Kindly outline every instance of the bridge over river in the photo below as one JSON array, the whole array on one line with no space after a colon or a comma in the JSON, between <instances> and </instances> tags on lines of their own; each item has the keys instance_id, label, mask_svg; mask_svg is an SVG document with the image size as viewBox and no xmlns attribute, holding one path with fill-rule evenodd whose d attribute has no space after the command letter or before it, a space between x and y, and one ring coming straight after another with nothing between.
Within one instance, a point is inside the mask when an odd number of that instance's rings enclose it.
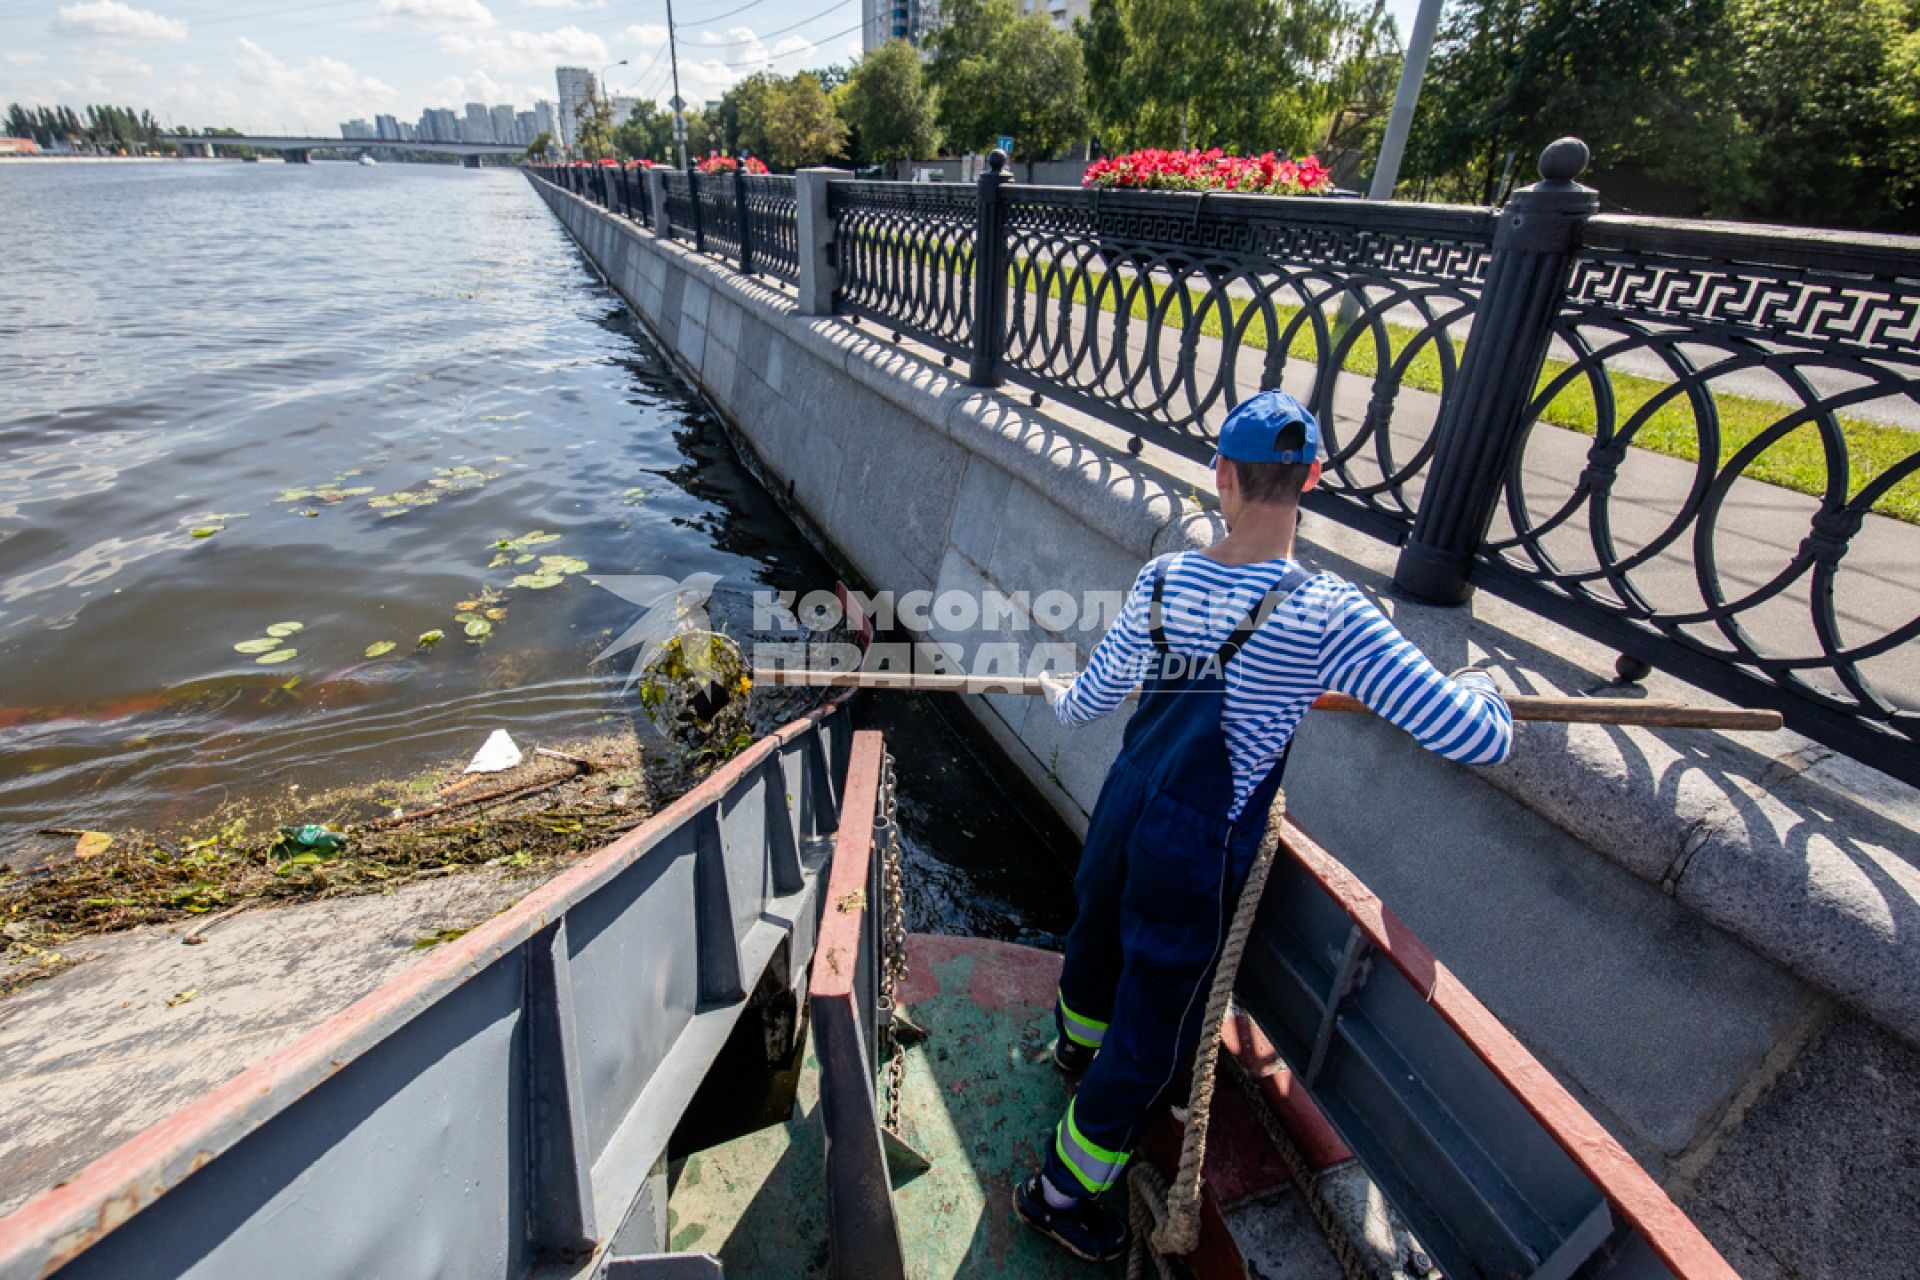
<instances>
[{"instance_id":1,"label":"bridge over river","mask_svg":"<svg viewBox=\"0 0 1920 1280\"><path fill-rule=\"evenodd\" d=\"M332 150L359 152L374 149L457 155L475 164L483 156L521 156L527 148L518 144L476 143L441 141L405 141L381 139L355 139L308 136L241 135L209 137L177 135L167 139L175 144L183 155L213 155L215 147L243 147L284 153L290 162L307 163L313 151Z\"/></svg>"}]
</instances>

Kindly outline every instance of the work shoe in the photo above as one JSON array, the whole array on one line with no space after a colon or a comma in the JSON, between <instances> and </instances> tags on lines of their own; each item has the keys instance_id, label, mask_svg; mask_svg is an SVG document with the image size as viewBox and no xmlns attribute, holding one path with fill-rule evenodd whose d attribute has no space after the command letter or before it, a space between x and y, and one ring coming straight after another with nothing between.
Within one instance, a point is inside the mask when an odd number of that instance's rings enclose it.
<instances>
[{"instance_id":1,"label":"work shoe","mask_svg":"<svg viewBox=\"0 0 1920 1280\"><path fill-rule=\"evenodd\" d=\"M1052 1052L1053 1065L1066 1076L1076 1078L1084 1074L1091 1064L1097 1051L1096 1047L1084 1046L1063 1036L1056 1039Z\"/></svg>"},{"instance_id":2,"label":"work shoe","mask_svg":"<svg viewBox=\"0 0 1920 1280\"><path fill-rule=\"evenodd\" d=\"M1128 1229L1125 1223L1103 1209L1090 1198L1077 1198L1067 1208L1053 1208L1048 1201L1038 1172L1015 1187L1013 1199L1016 1214L1031 1227L1074 1255L1091 1262L1111 1262L1125 1255L1128 1244Z\"/></svg>"}]
</instances>

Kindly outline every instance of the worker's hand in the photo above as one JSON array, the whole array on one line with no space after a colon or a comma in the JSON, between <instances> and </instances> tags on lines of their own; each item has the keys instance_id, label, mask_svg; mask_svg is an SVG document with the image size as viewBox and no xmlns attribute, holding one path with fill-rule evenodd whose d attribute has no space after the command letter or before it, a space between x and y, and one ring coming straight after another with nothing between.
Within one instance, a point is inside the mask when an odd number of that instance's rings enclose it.
<instances>
[{"instance_id":1,"label":"worker's hand","mask_svg":"<svg viewBox=\"0 0 1920 1280\"><path fill-rule=\"evenodd\" d=\"M1466 687L1483 691L1500 698L1500 692L1490 673L1475 667L1464 667L1452 672L1449 678L1455 683Z\"/></svg>"},{"instance_id":2,"label":"worker's hand","mask_svg":"<svg viewBox=\"0 0 1920 1280\"><path fill-rule=\"evenodd\" d=\"M1051 708L1057 713L1071 686L1071 681L1050 673L1041 673L1038 679Z\"/></svg>"}]
</instances>

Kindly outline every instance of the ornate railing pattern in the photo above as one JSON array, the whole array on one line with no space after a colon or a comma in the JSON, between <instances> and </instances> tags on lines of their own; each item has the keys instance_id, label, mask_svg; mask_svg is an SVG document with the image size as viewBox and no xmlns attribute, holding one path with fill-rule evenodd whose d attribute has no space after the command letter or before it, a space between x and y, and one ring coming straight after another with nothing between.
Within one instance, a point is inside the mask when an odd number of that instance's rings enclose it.
<instances>
[{"instance_id":1,"label":"ornate railing pattern","mask_svg":"<svg viewBox=\"0 0 1920 1280\"><path fill-rule=\"evenodd\" d=\"M710 175L696 173L689 175L699 202L700 227L703 237L703 250L715 256L731 260L736 265L740 262L742 213L735 199L737 189L736 180L732 174Z\"/></svg>"},{"instance_id":2,"label":"ornate railing pattern","mask_svg":"<svg viewBox=\"0 0 1920 1280\"><path fill-rule=\"evenodd\" d=\"M752 264L755 270L791 283L799 279L799 253L795 180L788 176L750 175L744 178L747 217L752 248Z\"/></svg>"},{"instance_id":3,"label":"ornate railing pattern","mask_svg":"<svg viewBox=\"0 0 1920 1280\"><path fill-rule=\"evenodd\" d=\"M1794 729L1920 785L1920 586L1913 578L1913 517L1920 512L1920 450L1901 429L1920 422L1920 240L1595 215L1595 193L1575 182L1586 149L1566 140L1542 155L1544 182L1519 190L1501 211L1336 200L1022 187L996 169L967 186L824 180L831 243L812 271L832 284L812 305L871 319L966 362L970 381L991 387L1006 377L1192 456L1206 457L1225 412L1257 388L1284 386L1315 409L1328 443L1326 482L1312 503L1402 543L1395 584L1419 598L1459 601L1473 578L1622 649L1622 672L1649 662L1738 701L1781 707ZM697 205L685 174L666 174L672 234L693 241L696 209L712 253L742 262L729 192L746 192L746 266L795 282L802 276L799 204L820 191L779 179L718 180ZM556 181L596 199L581 170L558 170Z\"/></svg>"},{"instance_id":4,"label":"ornate railing pattern","mask_svg":"<svg viewBox=\"0 0 1920 1280\"><path fill-rule=\"evenodd\" d=\"M666 205L671 236L700 248L703 229L699 220L701 212L693 185L693 174L669 170L665 175Z\"/></svg>"},{"instance_id":5,"label":"ornate railing pattern","mask_svg":"<svg viewBox=\"0 0 1920 1280\"><path fill-rule=\"evenodd\" d=\"M1877 469L1861 455L1844 419L1869 404L1920 406L1920 254L1913 245L1851 237L1842 245L1809 233L1597 216L1589 222L1554 324L1555 347L1525 416L1530 431L1508 464L1502 510L1481 554L1497 570L1707 661L1693 666L1751 670L1846 723L1864 721L1920 743L1920 615L1890 626L1889 598L1920 599L1898 539L1909 531L1871 512L1891 494L1920 487L1920 451ZM1767 466L1797 457L1819 496L1762 484ZM1592 410L1591 442L1550 425L1567 406ZM1692 462L1632 447L1655 434L1691 443Z\"/></svg>"},{"instance_id":6,"label":"ornate railing pattern","mask_svg":"<svg viewBox=\"0 0 1920 1280\"><path fill-rule=\"evenodd\" d=\"M1013 184L1004 189L1010 295L1002 359L1009 373L1034 378L1083 407L1160 428L1159 437L1195 456L1210 457L1218 424L1237 401L1262 388L1285 387L1313 408L1326 431L1328 488L1395 519L1411 521L1438 411L1456 371L1458 348L1473 313L1490 257L1494 214L1478 210L1233 195L1028 188ZM1411 368L1426 376L1419 395L1401 397Z\"/></svg>"},{"instance_id":7,"label":"ornate railing pattern","mask_svg":"<svg viewBox=\"0 0 1920 1280\"><path fill-rule=\"evenodd\" d=\"M881 321L949 353L968 349L972 336L976 227L975 189L964 185L841 181L829 187L828 210L833 223L839 304L851 311Z\"/></svg>"}]
</instances>

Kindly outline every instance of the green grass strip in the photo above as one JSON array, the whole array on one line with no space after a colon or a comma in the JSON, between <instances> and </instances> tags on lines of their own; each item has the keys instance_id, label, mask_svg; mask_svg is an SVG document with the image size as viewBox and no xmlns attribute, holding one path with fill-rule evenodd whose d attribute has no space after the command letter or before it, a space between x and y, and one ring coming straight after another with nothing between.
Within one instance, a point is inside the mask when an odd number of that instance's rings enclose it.
<instances>
[{"instance_id":1,"label":"green grass strip","mask_svg":"<svg viewBox=\"0 0 1920 1280\"><path fill-rule=\"evenodd\" d=\"M1808 423L1771 444L1742 471L1744 476L1818 497L1827 489L1827 463L1818 427ZM1848 498L1920 449L1920 432L1842 415L1837 420L1848 447ZM1692 462L1698 461L1700 442L1690 398L1679 393L1655 409L1632 437L1632 446ZM1792 411L1792 407L1742 395L1713 392L1720 428L1720 465ZM1238 325L1253 301L1186 286L1191 312L1183 313L1176 299L1161 305L1169 324L1197 315L1201 334L1223 340L1228 324ZM1596 435L1599 413L1589 370L1563 387L1543 409L1542 421L1591 436ZM1099 290L1099 310L1117 312L1118 295L1128 297L1130 314L1143 321L1149 317L1149 287L1163 300L1168 286L1140 287L1124 274L1102 291L1107 274L1092 270L1074 279L1075 303L1085 306ZM1612 387L1615 425L1624 425L1643 406L1672 387L1667 381L1615 370L1604 371ZM1406 365L1400 386L1436 393L1442 390L1442 365L1437 342L1429 338ZM1240 337L1241 346L1264 350L1280 338L1301 308L1274 303L1271 318L1256 314ZM1920 525L1920 473L1890 488L1874 505L1875 512ZM1369 377L1377 371L1377 342L1363 338L1342 359L1343 371ZM1022 286L1022 275L1042 278L1047 298L1059 298L1062 278L1019 257L1009 269L1016 290ZM1390 322L1385 325L1390 360L1396 361L1422 331ZM1311 326L1302 326L1289 343L1289 358L1319 359L1318 343ZM1573 367L1569 361L1548 357L1536 385L1536 395ZM1452 342L1456 371L1465 343Z\"/></svg>"}]
</instances>

